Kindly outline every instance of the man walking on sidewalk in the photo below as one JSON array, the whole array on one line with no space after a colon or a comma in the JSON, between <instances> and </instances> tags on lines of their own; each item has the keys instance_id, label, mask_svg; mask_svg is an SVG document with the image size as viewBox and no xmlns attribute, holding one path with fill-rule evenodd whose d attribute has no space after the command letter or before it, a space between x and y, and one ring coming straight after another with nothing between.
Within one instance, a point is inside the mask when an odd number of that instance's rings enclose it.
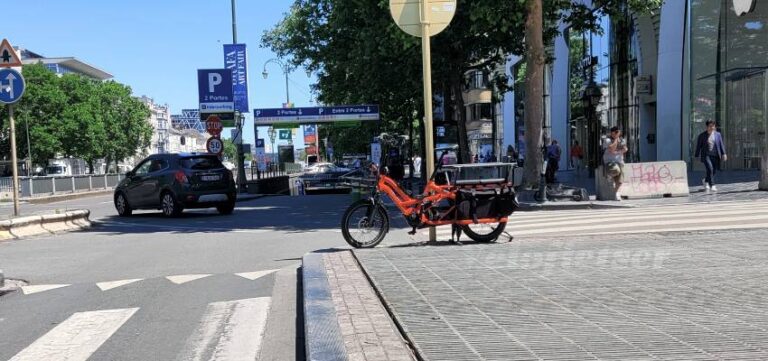
<instances>
[{"instance_id":1,"label":"man walking on sidewalk","mask_svg":"<svg viewBox=\"0 0 768 361\"><path fill-rule=\"evenodd\" d=\"M706 192L717 191L714 178L717 170L719 170L721 161L727 161L727 155L721 133L716 130L716 124L714 120L708 120L706 123L706 131L702 132L698 137L695 153L695 157L699 157L706 169L706 177L702 182Z\"/></svg>"}]
</instances>

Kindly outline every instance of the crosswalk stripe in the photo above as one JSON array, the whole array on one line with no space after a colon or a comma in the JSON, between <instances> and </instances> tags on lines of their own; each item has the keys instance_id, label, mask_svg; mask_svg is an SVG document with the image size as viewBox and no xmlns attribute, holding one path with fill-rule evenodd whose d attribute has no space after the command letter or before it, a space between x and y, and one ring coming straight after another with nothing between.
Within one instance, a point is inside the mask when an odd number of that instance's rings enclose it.
<instances>
[{"instance_id":1,"label":"crosswalk stripe","mask_svg":"<svg viewBox=\"0 0 768 361\"><path fill-rule=\"evenodd\" d=\"M661 220L680 219L690 219L692 214L699 216L703 213L701 211L692 213L648 213L641 215L624 215L620 214L610 215L601 215L599 218L595 217L570 217L567 219L556 217L552 217L546 218L546 226L548 227L573 225L580 224L580 225L597 223L602 224L612 220L623 220L628 219L633 223L638 220L646 220L657 219ZM768 210L758 211L752 210L726 211L717 211L718 218L722 218L726 216L737 216L742 215L747 216L768 218ZM532 226L539 227L544 219L517 221L510 219L508 225L513 225L516 229L523 228L527 228Z\"/></svg>"},{"instance_id":2,"label":"crosswalk stripe","mask_svg":"<svg viewBox=\"0 0 768 361\"><path fill-rule=\"evenodd\" d=\"M250 360L255 360L261 347L261 341L265 328L271 300L269 297L264 297L213 303L209 304L199 326L187 341L185 348L180 355L179 360L225 360L229 361Z\"/></svg>"},{"instance_id":3,"label":"crosswalk stripe","mask_svg":"<svg viewBox=\"0 0 768 361\"><path fill-rule=\"evenodd\" d=\"M188 275L180 275L166 276L165 278L172 282L176 284L183 284L192 281L200 279L211 276L211 274L190 274Z\"/></svg>"},{"instance_id":4,"label":"crosswalk stripe","mask_svg":"<svg viewBox=\"0 0 768 361\"><path fill-rule=\"evenodd\" d=\"M105 310L75 313L67 319L13 357L8 361L29 361L52 360L85 361L129 319L134 315L138 308Z\"/></svg>"},{"instance_id":5,"label":"crosswalk stripe","mask_svg":"<svg viewBox=\"0 0 768 361\"><path fill-rule=\"evenodd\" d=\"M599 235L623 233L673 232L682 231L768 228L768 202L757 201L753 202L692 203L624 209L561 210L514 213L510 218L506 228L507 232L514 236L553 235L559 234L576 235ZM451 236L451 228L447 226L436 227L439 238L447 238ZM608 224L616 225L609 230L605 230ZM714 213L715 218L701 216ZM426 230L419 234L427 235Z\"/></svg>"},{"instance_id":6,"label":"crosswalk stripe","mask_svg":"<svg viewBox=\"0 0 768 361\"><path fill-rule=\"evenodd\" d=\"M251 280L255 280L264 276L275 272L279 270L275 269L273 270L268 270L252 272L240 273L236 273L235 275Z\"/></svg>"},{"instance_id":7,"label":"crosswalk stripe","mask_svg":"<svg viewBox=\"0 0 768 361\"><path fill-rule=\"evenodd\" d=\"M129 279L125 280L122 280L96 283L97 287L98 287L103 291L111 290L112 289L133 283L144 280L142 279Z\"/></svg>"},{"instance_id":8,"label":"crosswalk stripe","mask_svg":"<svg viewBox=\"0 0 768 361\"><path fill-rule=\"evenodd\" d=\"M23 286L21 287L23 294L28 295L32 294L46 291L66 287L71 285L69 284L51 284L49 285L39 285Z\"/></svg>"}]
</instances>

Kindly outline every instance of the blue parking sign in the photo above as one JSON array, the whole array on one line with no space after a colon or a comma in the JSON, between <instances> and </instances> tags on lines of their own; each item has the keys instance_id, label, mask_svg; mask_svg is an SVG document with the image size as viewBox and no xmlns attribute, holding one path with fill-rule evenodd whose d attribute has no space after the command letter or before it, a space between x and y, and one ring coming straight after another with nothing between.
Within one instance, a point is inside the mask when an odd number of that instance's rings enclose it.
<instances>
[{"instance_id":1,"label":"blue parking sign","mask_svg":"<svg viewBox=\"0 0 768 361\"><path fill-rule=\"evenodd\" d=\"M198 85L200 109L200 113L223 113L234 112L234 102L232 82L232 71L229 69L198 69Z\"/></svg>"},{"instance_id":2,"label":"blue parking sign","mask_svg":"<svg viewBox=\"0 0 768 361\"><path fill-rule=\"evenodd\" d=\"M0 103L7 104L12 104L18 101L24 93L25 89L25 82L23 76L17 71L13 69L0 69Z\"/></svg>"}]
</instances>

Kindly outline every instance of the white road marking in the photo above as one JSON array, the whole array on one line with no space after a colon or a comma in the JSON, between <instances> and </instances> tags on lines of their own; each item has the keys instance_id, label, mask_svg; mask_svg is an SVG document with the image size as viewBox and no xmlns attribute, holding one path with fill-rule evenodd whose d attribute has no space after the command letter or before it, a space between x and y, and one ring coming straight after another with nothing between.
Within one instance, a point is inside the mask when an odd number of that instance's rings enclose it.
<instances>
[{"instance_id":1,"label":"white road marking","mask_svg":"<svg viewBox=\"0 0 768 361\"><path fill-rule=\"evenodd\" d=\"M196 280L207 277L211 276L211 274L190 274L188 275L182 275L166 276L165 278L172 282L176 284L181 284Z\"/></svg>"},{"instance_id":2,"label":"white road marking","mask_svg":"<svg viewBox=\"0 0 768 361\"><path fill-rule=\"evenodd\" d=\"M102 291L106 291L115 288L130 284L136 282L144 280L142 279L126 279L128 280L123 280L104 282L96 283L97 287L99 287Z\"/></svg>"},{"instance_id":3,"label":"white road marking","mask_svg":"<svg viewBox=\"0 0 768 361\"><path fill-rule=\"evenodd\" d=\"M32 294L46 291L60 288L70 286L70 284L53 284L49 285L39 285L25 286L21 287L22 291L26 296Z\"/></svg>"},{"instance_id":4,"label":"white road marking","mask_svg":"<svg viewBox=\"0 0 768 361\"><path fill-rule=\"evenodd\" d=\"M129 319L139 308L129 308L127 309L118 309L75 313L62 323L57 326L13 357L8 361L29 361L52 360L85 361Z\"/></svg>"},{"instance_id":5,"label":"white road marking","mask_svg":"<svg viewBox=\"0 0 768 361\"><path fill-rule=\"evenodd\" d=\"M268 270L252 272L242 273L236 273L235 275L251 280L255 280L264 276L275 272L279 270L275 269L273 270Z\"/></svg>"},{"instance_id":6,"label":"white road marking","mask_svg":"<svg viewBox=\"0 0 768 361\"><path fill-rule=\"evenodd\" d=\"M180 355L179 360L225 360L229 361L250 360L255 360L259 352L271 301L270 297L264 297L213 303L209 304L199 326L187 341L184 351Z\"/></svg>"}]
</instances>

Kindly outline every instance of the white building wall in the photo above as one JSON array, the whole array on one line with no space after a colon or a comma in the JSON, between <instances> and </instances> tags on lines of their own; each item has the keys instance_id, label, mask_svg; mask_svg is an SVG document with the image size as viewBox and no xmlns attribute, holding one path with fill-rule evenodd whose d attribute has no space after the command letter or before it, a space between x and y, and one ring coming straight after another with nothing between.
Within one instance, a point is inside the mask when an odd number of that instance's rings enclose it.
<instances>
[{"instance_id":1,"label":"white building wall","mask_svg":"<svg viewBox=\"0 0 768 361\"><path fill-rule=\"evenodd\" d=\"M657 95L657 125L656 129L657 147L657 157L659 161L683 159L682 154L683 124L683 101L684 41L686 18L686 1L678 0L676 1L665 1L662 7L658 55L658 75L659 83Z\"/></svg>"},{"instance_id":2,"label":"white building wall","mask_svg":"<svg viewBox=\"0 0 768 361\"><path fill-rule=\"evenodd\" d=\"M515 108L515 95L513 91L509 91L504 96L502 101L503 117L503 125L502 154L506 155L506 150L509 145L514 146L517 150L517 134L515 128L515 116L514 112ZM513 66L522 58L518 56L512 55L508 57L505 69L506 74L509 80L509 85L512 86L515 80L512 70Z\"/></svg>"},{"instance_id":3,"label":"white building wall","mask_svg":"<svg viewBox=\"0 0 768 361\"><path fill-rule=\"evenodd\" d=\"M561 34L555 40L554 54L555 58L552 68L551 97L550 95L551 115L550 117L552 126L551 132L552 138L558 140L562 150L560 165L561 170L568 169L568 165L570 144L570 126L568 120L570 119L569 94L569 47L563 34L565 28L561 26Z\"/></svg>"}]
</instances>

